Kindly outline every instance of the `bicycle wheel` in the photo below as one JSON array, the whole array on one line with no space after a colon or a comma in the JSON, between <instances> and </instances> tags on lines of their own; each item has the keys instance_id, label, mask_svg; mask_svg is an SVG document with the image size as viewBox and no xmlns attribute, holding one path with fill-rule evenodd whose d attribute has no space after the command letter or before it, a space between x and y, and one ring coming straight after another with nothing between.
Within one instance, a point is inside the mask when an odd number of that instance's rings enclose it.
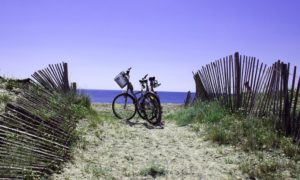
<instances>
[{"instance_id":1,"label":"bicycle wheel","mask_svg":"<svg viewBox=\"0 0 300 180\"><path fill-rule=\"evenodd\" d=\"M143 96L144 98L143 94L142 96L138 98L137 103L137 111L139 115L142 119L147 120L147 116L145 111L144 108L144 102L143 98L144 100Z\"/></svg>"},{"instance_id":2,"label":"bicycle wheel","mask_svg":"<svg viewBox=\"0 0 300 180\"><path fill-rule=\"evenodd\" d=\"M112 109L115 116L120 119L128 120L132 119L135 115L137 110L136 109L135 99L130 94L126 93L122 93L115 97L112 104Z\"/></svg>"},{"instance_id":3,"label":"bicycle wheel","mask_svg":"<svg viewBox=\"0 0 300 180\"><path fill-rule=\"evenodd\" d=\"M144 117L146 120L152 124L159 124L161 121L161 116L162 108L161 108L159 99L155 94L151 93L146 93L140 100L140 102L138 102L138 112L140 112L142 118Z\"/></svg>"}]
</instances>

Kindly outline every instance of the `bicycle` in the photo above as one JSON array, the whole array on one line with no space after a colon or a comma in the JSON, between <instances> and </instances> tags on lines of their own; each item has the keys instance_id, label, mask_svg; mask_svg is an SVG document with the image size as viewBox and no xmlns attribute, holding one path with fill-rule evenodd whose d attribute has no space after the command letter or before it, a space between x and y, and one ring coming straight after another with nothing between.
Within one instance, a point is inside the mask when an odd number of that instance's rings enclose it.
<instances>
[{"instance_id":1,"label":"bicycle","mask_svg":"<svg viewBox=\"0 0 300 180\"><path fill-rule=\"evenodd\" d=\"M150 85L150 90L148 86L148 82L149 81L145 80L146 86L146 92L150 93L148 94L153 94L150 96L155 97L157 105L159 108L160 109L159 114L156 114L156 122L152 122L157 125L162 125L161 123L163 122L161 121L162 115L162 108L159 96L158 94L154 89L160 86L162 84L158 83L158 81L154 78L156 77L149 77ZM144 120L146 118L144 118L141 116ZM137 103L140 104L140 102ZM154 117L151 118L154 119ZM142 111L141 114L142 116Z\"/></svg>"},{"instance_id":2,"label":"bicycle","mask_svg":"<svg viewBox=\"0 0 300 180\"><path fill-rule=\"evenodd\" d=\"M144 76L140 82L142 87L142 91L134 93L134 90L131 82L130 81L130 73L131 67L125 72L121 72L115 79L116 83L123 89L126 85L126 91L116 96L113 101L112 105L112 109L115 116L120 119L131 120L136 114L138 111L139 116L152 124L157 124L161 119L160 115L161 111L160 101L154 93L149 91L147 76L149 75ZM142 94L138 99L137 94ZM145 93L143 90L146 88Z\"/></svg>"},{"instance_id":3,"label":"bicycle","mask_svg":"<svg viewBox=\"0 0 300 180\"><path fill-rule=\"evenodd\" d=\"M155 80L155 77L149 77L150 84L150 88L149 89L148 80L145 78L148 76L145 76L142 81L139 82L142 84L143 88L146 88L146 95L147 93L150 97L151 95L151 100L152 100L154 105L155 103L159 110L157 114L154 114L157 112L153 112L152 116L145 117L143 111L140 111L140 116L141 118L147 120L152 122L150 123L157 125L161 125L162 105L161 107L160 99L157 93L158 92L155 92L154 88L156 88L162 84L158 84L157 80ZM143 101L146 101L150 98L142 98L142 97L138 99L138 106L141 107L143 107L145 102ZM146 84L146 86L143 85ZM144 108L140 108L142 109Z\"/></svg>"}]
</instances>

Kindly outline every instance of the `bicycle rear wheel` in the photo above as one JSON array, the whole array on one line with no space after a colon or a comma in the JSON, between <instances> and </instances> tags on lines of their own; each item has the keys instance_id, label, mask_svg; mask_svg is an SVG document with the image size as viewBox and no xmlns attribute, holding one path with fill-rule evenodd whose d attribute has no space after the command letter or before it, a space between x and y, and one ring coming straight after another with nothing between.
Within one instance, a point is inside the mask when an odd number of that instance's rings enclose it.
<instances>
[{"instance_id":1,"label":"bicycle rear wheel","mask_svg":"<svg viewBox=\"0 0 300 180\"><path fill-rule=\"evenodd\" d=\"M144 109L145 109L144 107L145 103L144 96L143 94L142 96L138 98L137 103L137 112L140 117L145 120L148 120L147 117L146 113Z\"/></svg>"},{"instance_id":2,"label":"bicycle rear wheel","mask_svg":"<svg viewBox=\"0 0 300 180\"><path fill-rule=\"evenodd\" d=\"M127 93L123 93L118 95L114 98L112 105L112 109L115 116L120 119L128 120L132 119L135 116L136 112L137 111L134 97Z\"/></svg>"},{"instance_id":3,"label":"bicycle rear wheel","mask_svg":"<svg viewBox=\"0 0 300 180\"><path fill-rule=\"evenodd\" d=\"M159 99L155 94L151 93L147 93L138 101L141 101L137 103L138 105L138 111L142 118L145 119L152 124L160 124L161 120L162 109L160 103Z\"/></svg>"}]
</instances>

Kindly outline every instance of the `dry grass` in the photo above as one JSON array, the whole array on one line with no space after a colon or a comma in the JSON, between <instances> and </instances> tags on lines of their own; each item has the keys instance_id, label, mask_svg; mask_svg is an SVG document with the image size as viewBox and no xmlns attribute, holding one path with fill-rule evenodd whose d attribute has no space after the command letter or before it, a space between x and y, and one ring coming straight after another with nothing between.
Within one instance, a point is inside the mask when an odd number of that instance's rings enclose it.
<instances>
[{"instance_id":1,"label":"dry grass","mask_svg":"<svg viewBox=\"0 0 300 180\"><path fill-rule=\"evenodd\" d=\"M192 131L190 126L179 127L174 123L167 122L164 129L149 129L145 127L142 120L138 119L132 121L137 124L131 126L114 118L110 112L108 105L95 105L100 116L105 115L105 119L96 124L91 129L89 120L81 121L78 128L85 132L82 135L82 143L74 147L74 158L72 162L68 163L61 174L55 174L52 179L154 179L198 179L202 178L207 179L238 179L244 177L240 171L237 165L245 153L240 152L229 146L220 146L207 141L201 136Z\"/></svg>"},{"instance_id":2,"label":"dry grass","mask_svg":"<svg viewBox=\"0 0 300 180\"><path fill-rule=\"evenodd\" d=\"M258 178L261 179L299 179L300 169L300 149L299 145L293 142L292 138L285 137L275 130L272 119L266 118L259 118L249 117L242 113L231 113L215 102L211 102L207 103L200 103L188 108L180 110L174 113L169 114L167 118L175 119L176 123L180 125L188 125L193 126L195 131L202 131L205 126L205 135L207 139L222 145L232 145L240 148L247 153L247 158L243 159L240 165L240 169L252 179ZM231 163L230 159L226 163Z\"/></svg>"}]
</instances>

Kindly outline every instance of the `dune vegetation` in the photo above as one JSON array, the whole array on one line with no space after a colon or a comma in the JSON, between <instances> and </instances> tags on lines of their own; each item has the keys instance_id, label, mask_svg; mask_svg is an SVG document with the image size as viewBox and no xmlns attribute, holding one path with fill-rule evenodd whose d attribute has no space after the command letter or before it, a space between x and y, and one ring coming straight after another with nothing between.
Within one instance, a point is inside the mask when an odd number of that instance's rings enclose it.
<instances>
[{"instance_id":1,"label":"dune vegetation","mask_svg":"<svg viewBox=\"0 0 300 180\"><path fill-rule=\"evenodd\" d=\"M115 118L112 113L110 104L96 104L92 106L95 111L93 115L80 120L77 129L80 139L72 149L73 159L67 163L62 171L53 175L52 179L72 179L75 177L79 179L197 179L201 178L208 179L241 179L246 178L236 165L240 158L244 156L244 152L237 151L231 146L218 145L206 140L205 137L194 132L192 126L179 126L175 124L173 120L165 122L165 128L161 128L153 126L138 118L133 119L130 124ZM175 113L182 108L179 105L171 104L163 104L165 114Z\"/></svg>"},{"instance_id":2,"label":"dune vegetation","mask_svg":"<svg viewBox=\"0 0 300 180\"><path fill-rule=\"evenodd\" d=\"M242 112L233 113L216 102L198 102L188 107L172 104L163 104L165 126L164 129L153 126L138 118L134 118L130 123L116 119L111 112L111 104L91 104L89 97L72 93L62 95L57 94L51 101L56 106L70 104L58 112L71 117L77 122L76 128L72 135L72 142L70 150L70 160L62 164L56 173L52 175L50 179L174 179L182 178L187 179L245 179L249 178L270 179L299 179L300 169L300 148L292 139L281 134L274 129L270 118L260 118L250 117ZM6 89L7 81L2 80L0 102L3 108L7 102L13 102L22 91L22 87L13 83ZM24 177L31 179L42 179L46 176L38 176L28 170ZM45 118L53 115L44 111ZM40 115L43 116L43 112L39 111Z\"/></svg>"},{"instance_id":3,"label":"dune vegetation","mask_svg":"<svg viewBox=\"0 0 300 180\"><path fill-rule=\"evenodd\" d=\"M170 120L174 120L179 126L191 125L196 133L203 134L207 140L214 142L220 145L231 145L243 151L247 154L246 158L239 162L239 166L240 170L251 178L269 179L300 178L300 164L299 160L300 156L300 149L298 144L294 142L292 138L286 137L275 129L273 122L271 118L257 118L248 116L242 112L232 113L217 102L199 102L188 108L183 108L176 112L167 114L165 118Z\"/></svg>"},{"instance_id":4,"label":"dune vegetation","mask_svg":"<svg viewBox=\"0 0 300 180\"><path fill-rule=\"evenodd\" d=\"M24 83L19 80L0 78L0 112L1 130L0 153L0 178L14 178L37 179L46 179L55 171L59 170L63 165L64 161L68 161L70 154L70 148L76 144L80 138L80 134L73 130L72 126L76 126L77 122L81 119L88 116L93 116L93 112L89 98L71 91L65 93L53 92L45 94L46 90L41 87L34 84ZM62 145L62 138L59 133L64 133L67 137ZM59 120L58 126L53 125L53 120ZM58 145L65 148L60 148L56 145ZM28 94L31 98L29 102ZM37 106L34 102L39 102Z\"/></svg>"}]
</instances>

